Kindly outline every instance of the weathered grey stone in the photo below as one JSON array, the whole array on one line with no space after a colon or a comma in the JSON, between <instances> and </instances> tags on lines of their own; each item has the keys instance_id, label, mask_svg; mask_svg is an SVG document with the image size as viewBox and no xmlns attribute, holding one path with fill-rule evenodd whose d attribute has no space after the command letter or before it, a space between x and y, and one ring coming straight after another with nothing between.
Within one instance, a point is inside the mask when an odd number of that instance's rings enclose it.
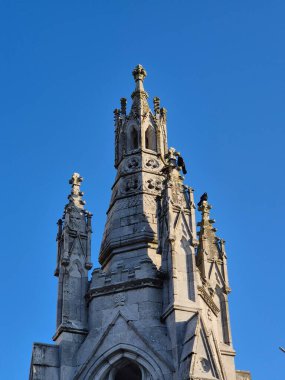
<instances>
[{"instance_id":1,"label":"weathered grey stone","mask_svg":"<svg viewBox=\"0 0 285 380\"><path fill-rule=\"evenodd\" d=\"M80 187L83 178L75 172L70 181L72 188L68 203L65 208L63 220L58 220L58 246L56 274L59 280L57 314L57 329L54 337L55 345L33 344L30 380L84 380L115 380L122 367L127 380L250 380L250 374L245 371L236 371L234 360L235 352L232 343L228 303L229 285L224 241L217 237L210 214L210 207L205 194L198 205L202 215L198 240L196 232L196 221L193 189L185 185L181 170L184 166L180 153L167 146L166 110L160 107L159 98L154 99L154 113L150 110L143 84L146 72L140 64L133 71L136 87L133 93L131 111L127 113L126 98L121 100L121 110L115 109L115 166L117 170L99 256L101 267L93 270L91 281L88 281L88 272L91 268L91 214L85 210Z\"/></svg>"}]
</instances>

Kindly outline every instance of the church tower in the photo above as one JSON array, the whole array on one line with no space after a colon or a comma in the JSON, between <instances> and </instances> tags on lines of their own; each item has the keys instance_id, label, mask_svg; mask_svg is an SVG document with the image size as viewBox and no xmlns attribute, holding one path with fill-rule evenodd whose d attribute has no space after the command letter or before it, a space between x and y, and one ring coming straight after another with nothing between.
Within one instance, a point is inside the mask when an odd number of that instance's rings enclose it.
<instances>
[{"instance_id":1,"label":"church tower","mask_svg":"<svg viewBox=\"0 0 285 380\"><path fill-rule=\"evenodd\" d=\"M185 184L183 174L187 173L183 158L175 149L167 147L166 108L161 108L159 97L153 99L153 111L149 106L147 93L143 87L147 71L139 64L133 71L135 84L130 111L127 111L127 100L122 97L120 108L114 110L115 126L115 167L117 171L113 186L105 227L99 254L100 267L93 270L89 281L88 272L91 268L91 215L84 207L83 194L80 188L82 177L75 172L70 180L71 193L62 218L58 222L57 244L58 248L55 275L58 279L57 319L53 345L37 343L33 345L30 380L164 380L250 380L250 372L236 370L234 360L235 355L231 334L228 300L230 289L228 277L225 241L217 236L210 214L211 207L205 192L196 207L192 188ZM196 211L201 212L197 232Z\"/></svg>"}]
</instances>

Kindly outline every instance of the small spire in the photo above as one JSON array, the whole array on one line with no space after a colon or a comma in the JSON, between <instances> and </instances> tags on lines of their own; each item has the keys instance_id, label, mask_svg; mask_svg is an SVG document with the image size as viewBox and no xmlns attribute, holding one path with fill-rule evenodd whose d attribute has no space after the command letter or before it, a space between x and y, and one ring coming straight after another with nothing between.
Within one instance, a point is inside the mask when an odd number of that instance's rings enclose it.
<instances>
[{"instance_id":1,"label":"small spire","mask_svg":"<svg viewBox=\"0 0 285 380\"><path fill-rule=\"evenodd\" d=\"M154 105L154 111L157 115L160 111L160 99L158 97L154 97L153 101Z\"/></svg>"},{"instance_id":2,"label":"small spire","mask_svg":"<svg viewBox=\"0 0 285 380\"><path fill-rule=\"evenodd\" d=\"M121 105L121 113L124 115L126 115L126 110L127 100L126 98L122 98L120 99Z\"/></svg>"},{"instance_id":3,"label":"small spire","mask_svg":"<svg viewBox=\"0 0 285 380\"><path fill-rule=\"evenodd\" d=\"M143 82L147 74L145 70L142 65L138 64L134 69L132 73L134 77L136 83L136 87L134 91L131 96L132 96L133 101L131 110L131 114L133 114L137 119L141 119L145 117L149 111L149 106L147 101L148 97L147 93L144 89Z\"/></svg>"},{"instance_id":4,"label":"small spire","mask_svg":"<svg viewBox=\"0 0 285 380\"><path fill-rule=\"evenodd\" d=\"M212 207L208 202L208 194L205 192L200 198L200 200L198 204L198 210L202 212L202 222L209 221L210 219L210 211Z\"/></svg>"},{"instance_id":5,"label":"small spire","mask_svg":"<svg viewBox=\"0 0 285 380\"><path fill-rule=\"evenodd\" d=\"M149 97L148 96L144 89L143 82L147 74L145 70L142 65L138 64L134 69L132 73L134 77L136 83L136 87L134 93L133 91L132 97L133 97L138 93L145 93L147 97Z\"/></svg>"},{"instance_id":6,"label":"small spire","mask_svg":"<svg viewBox=\"0 0 285 380\"><path fill-rule=\"evenodd\" d=\"M84 204L85 206L85 201L81 199L84 194L80 189L80 185L83 180L79 173L74 173L68 183L72 185L71 193L68 197L69 201L73 203L77 207L83 209Z\"/></svg>"}]
</instances>

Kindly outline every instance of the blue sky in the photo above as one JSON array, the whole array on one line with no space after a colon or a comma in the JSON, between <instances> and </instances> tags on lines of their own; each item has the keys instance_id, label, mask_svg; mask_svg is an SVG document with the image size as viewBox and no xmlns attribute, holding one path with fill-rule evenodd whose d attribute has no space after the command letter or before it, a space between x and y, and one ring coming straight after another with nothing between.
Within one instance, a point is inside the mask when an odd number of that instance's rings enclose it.
<instances>
[{"instance_id":1,"label":"blue sky","mask_svg":"<svg viewBox=\"0 0 285 380\"><path fill-rule=\"evenodd\" d=\"M75 170L84 177L83 188L88 209L93 212L93 262L96 263L115 171L113 167L113 109L118 107L120 96L130 97L134 85L131 72L135 64L142 63L148 72L145 86L151 97L160 96L162 105L168 109L168 143L181 151L187 164L186 183L195 188L196 202L202 192L208 192L219 235L227 241L228 264L231 287L230 307L234 346L237 352L236 363L238 369L251 369L254 380L282 379L285 372L285 354L278 350L279 345L285 345L284 322L284 195L285 191L284 160L285 22L285 2L280 0L262 1L113 1L29 1L1 0L0 7L0 114L1 138L0 144L2 217L1 222L1 308L0 379L27 379L33 341L50 342L55 329L57 280L53 275L56 259L56 221L61 216L69 190L68 179Z\"/></svg>"}]
</instances>

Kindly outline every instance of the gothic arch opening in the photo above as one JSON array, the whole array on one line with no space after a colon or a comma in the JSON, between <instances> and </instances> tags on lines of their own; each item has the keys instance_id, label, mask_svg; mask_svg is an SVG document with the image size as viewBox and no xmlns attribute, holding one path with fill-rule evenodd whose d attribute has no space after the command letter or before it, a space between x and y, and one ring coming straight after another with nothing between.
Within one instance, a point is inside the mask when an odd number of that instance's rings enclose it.
<instances>
[{"instance_id":1,"label":"gothic arch opening","mask_svg":"<svg viewBox=\"0 0 285 380\"><path fill-rule=\"evenodd\" d=\"M164 379L163 372L153 356L149 353L137 347L127 344L119 344L107 351L97 359L92 354L92 360L82 372L78 373L76 379L101 380L151 380Z\"/></svg>"},{"instance_id":2,"label":"gothic arch opening","mask_svg":"<svg viewBox=\"0 0 285 380\"><path fill-rule=\"evenodd\" d=\"M218 319L219 319L219 329L220 333L221 341L226 344L230 344L229 326L228 321L226 306L226 302L221 288L220 287L216 287L216 292L219 299L219 305L220 311Z\"/></svg>"},{"instance_id":3,"label":"gothic arch opening","mask_svg":"<svg viewBox=\"0 0 285 380\"><path fill-rule=\"evenodd\" d=\"M134 380L142 380L142 375L141 371L139 367L136 363L130 361L125 363L124 363L116 370L115 371L114 376L114 380L127 380L125 379Z\"/></svg>"},{"instance_id":4,"label":"gothic arch opening","mask_svg":"<svg viewBox=\"0 0 285 380\"><path fill-rule=\"evenodd\" d=\"M131 126L130 130L129 141L129 150L131 150L138 149L139 145L139 139L138 132L135 126Z\"/></svg>"},{"instance_id":5,"label":"gothic arch opening","mask_svg":"<svg viewBox=\"0 0 285 380\"><path fill-rule=\"evenodd\" d=\"M151 125L149 125L145 132L145 148L148 149L155 151L157 150L157 145L156 132L153 126Z\"/></svg>"}]
</instances>

